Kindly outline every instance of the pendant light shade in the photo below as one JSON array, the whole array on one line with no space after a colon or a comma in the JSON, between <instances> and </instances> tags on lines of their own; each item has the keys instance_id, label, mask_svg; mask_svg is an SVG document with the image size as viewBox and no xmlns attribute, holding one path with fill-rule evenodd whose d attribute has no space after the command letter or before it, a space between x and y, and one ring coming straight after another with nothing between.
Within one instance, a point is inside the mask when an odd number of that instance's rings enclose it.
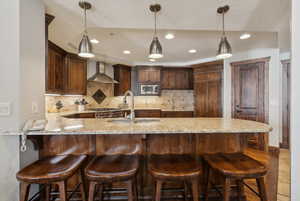
<instances>
[{"instance_id":1,"label":"pendant light shade","mask_svg":"<svg viewBox=\"0 0 300 201\"><path fill-rule=\"evenodd\" d=\"M232 50L230 45L228 41L226 36L222 36L221 41L220 41L218 50L217 57L219 59L223 59L230 58L232 55Z\"/></svg>"},{"instance_id":2,"label":"pendant light shade","mask_svg":"<svg viewBox=\"0 0 300 201\"><path fill-rule=\"evenodd\" d=\"M162 51L162 47L158 39L159 38L155 36L152 41L152 42L150 46L149 58L156 59L162 58L163 56Z\"/></svg>"},{"instance_id":3,"label":"pendant light shade","mask_svg":"<svg viewBox=\"0 0 300 201\"><path fill-rule=\"evenodd\" d=\"M80 57L89 58L95 57L94 56L92 49L92 45L89 39L88 35L84 34L82 39L79 45L78 54Z\"/></svg>"},{"instance_id":4,"label":"pendant light shade","mask_svg":"<svg viewBox=\"0 0 300 201\"><path fill-rule=\"evenodd\" d=\"M228 13L229 7L228 5L223 7L218 8L217 12L222 15L223 30L221 39L219 45L217 53L217 59L226 59L232 57L232 49L230 44L227 39L225 32L225 29L224 16L227 11Z\"/></svg>"},{"instance_id":5,"label":"pendant light shade","mask_svg":"<svg viewBox=\"0 0 300 201\"><path fill-rule=\"evenodd\" d=\"M78 48L78 56L86 58L90 58L94 57L92 45L89 39L87 31L87 27L86 12L87 9L91 9L92 5L89 3L84 1L82 2L83 1L79 2L79 6L84 10L84 33L81 41Z\"/></svg>"},{"instance_id":6,"label":"pendant light shade","mask_svg":"<svg viewBox=\"0 0 300 201\"><path fill-rule=\"evenodd\" d=\"M161 6L159 4L155 4L150 6L150 11L154 13L155 21L155 25L154 36L150 46L149 54L149 58L154 59L158 59L163 57L163 52L162 47L157 36L157 28L156 23L157 11L158 13L161 9Z\"/></svg>"}]
</instances>

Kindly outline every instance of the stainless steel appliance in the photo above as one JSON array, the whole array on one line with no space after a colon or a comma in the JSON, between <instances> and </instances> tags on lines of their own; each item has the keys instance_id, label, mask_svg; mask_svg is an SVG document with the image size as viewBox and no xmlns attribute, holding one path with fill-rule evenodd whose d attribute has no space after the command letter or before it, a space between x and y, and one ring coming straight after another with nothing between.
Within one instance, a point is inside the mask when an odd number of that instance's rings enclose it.
<instances>
[{"instance_id":1,"label":"stainless steel appliance","mask_svg":"<svg viewBox=\"0 0 300 201\"><path fill-rule=\"evenodd\" d=\"M156 84L140 84L139 91L140 95L159 95L160 93L160 85Z\"/></svg>"}]
</instances>

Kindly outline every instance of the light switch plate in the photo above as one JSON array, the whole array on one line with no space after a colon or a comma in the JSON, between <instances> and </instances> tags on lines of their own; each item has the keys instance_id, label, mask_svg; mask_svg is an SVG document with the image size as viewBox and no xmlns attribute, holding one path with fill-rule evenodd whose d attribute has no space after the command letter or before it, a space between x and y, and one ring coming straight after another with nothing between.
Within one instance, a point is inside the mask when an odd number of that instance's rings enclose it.
<instances>
[{"instance_id":1,"label":"light switch plate","mask_svg":"<svg viewBox=\"0 0 300 201\"><path fill-rule=\"evenodd\" d=\"M0 103L0 116L9 116L10 114L10 105L12 104L8 103Z\"/></svg>"}]
</instances>

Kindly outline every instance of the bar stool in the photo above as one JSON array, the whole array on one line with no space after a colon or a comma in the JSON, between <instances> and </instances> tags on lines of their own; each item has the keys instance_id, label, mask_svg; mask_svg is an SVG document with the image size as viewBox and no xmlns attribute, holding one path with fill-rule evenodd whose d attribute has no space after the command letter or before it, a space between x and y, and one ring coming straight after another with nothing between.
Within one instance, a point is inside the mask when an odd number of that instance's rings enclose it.
<instances>
[{"instance_id":1,"label":"bar stool","mask_svg":"<svg viewBox=\"0 0 300 201\"><path fill-rule=\"evenodd\" d=\"M133 201L134 196L136 200L138 200L136 180L136 176L139 168L139 157L136 155L105 155L101 156L98 156L93 159L90 164L86 167L85 172L86 177L89 181L89 196L88 201L94 201L95 196L99 190L100 196L101 201L104 185L105 184L109 184L115 182L123 181L127 183L128 197L128 201Z\"/></svg>"},{"instance_id":2,"label":"bar stool","mask_svg":"<svg viewBox=\"0 0 300 201\"><path fill-rule=\"evenodd\" d=\"M30 184L44 184L46 187L46 201L50 200L51 185L58 185L59 189L60 197L60 201L67 201L67 190L66 183L68 179L76 173L79 172L79 179L81 183L80 188L83 201L87 200L86 199L86 194L82 172L82 164L85 160L87 156L83 155L76 156L74 155L61 155L57 156L53 156L44 158L37 161L24 168L17 173L16 178L20 181L21 185L20 196L20 201L27 201L30 189Z\"/></svg>"},{"instance_id":3,"label":"bar stool","mask_svg":"<svg viewBox=\"0 0 300 201\"><path fill-rule=\"evenodd\" d=\"M155 181L155 188L154 193L155 197L155 201L161 201L161 192L163 183L169 181L183 181L185 184L185 194L186 192L186 184L190 183L192 186L193 201L198 201L199 197L199 179L201 172L201 166L192 156L188 155L183 155L172 154L168 155L152 155L149 162L149 172L153 177Z\"/></svg>"},{"instance_id":4,"label":"bar stool","mask_svg":"<svg viewBox=\"0 0 300 201\"><path fill-rule=\"evenodd\" d=\"M231 180L235 180L237 185L238 190L238 194L239 200L242 200L243 194L243 179L255 179L258 187L260 197L262 201L267 201L267 197L266 188L264 180L264 176L266 175L267 171L266 166L261 163L242 153L233 153L227 154L219 153L215 154L204 155L204 159L207 172L205 173L209 176L205 180L205 201L209 200L208 199L208 193L211 187L211 182L213 170L220 174L224 177L223 192L223 201L229 201L230 197Z\"/></svg>"}]
</instances>

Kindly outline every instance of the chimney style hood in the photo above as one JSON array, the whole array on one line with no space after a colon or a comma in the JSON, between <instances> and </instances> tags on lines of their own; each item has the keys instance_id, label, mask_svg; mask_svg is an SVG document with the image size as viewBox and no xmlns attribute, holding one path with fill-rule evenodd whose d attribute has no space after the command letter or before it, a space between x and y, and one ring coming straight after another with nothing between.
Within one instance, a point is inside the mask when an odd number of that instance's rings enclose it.
<instances>
[{"instance_id":1,"label":"chimney style hood","mask_svg":"<svg viewBox=\"0 0 300 201\"><path fill-rule=\"evenodd\" d=\"M101 62L97 62L96 65L96 73L87 80L89 81L93 81L101 83L109 84L114 83L114 84L119 83L119 82L113 79L107 75L105 73L105 66L106 64Z\"/></svg>"}]
</instances>

